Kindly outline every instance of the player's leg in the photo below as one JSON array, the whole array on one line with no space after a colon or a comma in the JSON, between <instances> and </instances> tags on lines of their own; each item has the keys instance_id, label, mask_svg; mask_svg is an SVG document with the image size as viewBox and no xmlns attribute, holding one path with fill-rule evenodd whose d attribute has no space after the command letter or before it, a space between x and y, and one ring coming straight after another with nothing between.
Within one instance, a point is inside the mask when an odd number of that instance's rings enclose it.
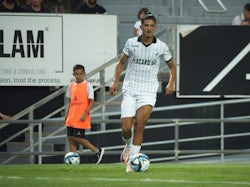
<instances>
[{"instance_id":1,"label":"player's leg","mask_svg":"<svg viewBox=\"0 0 250 187\"><path fill-rule=\"evenodd\" d=\"M77 150L77 143L75 141L73 136L68 136L69 148L71 152L76 152Z\"/></svg>"},{"instance_id":2,"label":"player's leg","mask_svg":"<svg viewBox=\"0 0 250 187\"><path fill-rule=\"evenodd\" d=\"M134 126L134 133L132 145L139 146L135 150L131 150L132 152L131 154L139 153L140 149L140 147L143 141L143 137L145 126L151 114L156 101L156 94L144 94L146 95L141 95L137 96L136 108L136 112Z\"/></svg>"},{"instance_id":3,"label":"player's leg","mask_svg":"<svg viewBox=\"0 0 250 187\"><path fill-rule=\"evenodd\" d=\"M132 138L132 127L134 119L134 117L126 117L121 119L122 123L122 138L125 144L125 146L122 152L120 157L120 161L123 163L127 163L129 159L130 150L130 146Z\"/></svg>"},{"instance_id":4,"label":"player's leg","mask_svg":"<svg viewBox=\"0 0 250 187\"><path fill-rule=\"evenodd\" d=\"M127 163L127 162L129 158L130 149L130 145L132 140L132 129L135 113L135 98L125 93L124 92L123 99L121 106L121 124L122 134L122 138L125 143L125 146L122 152L120 157L120 161L123 163Z\"/></svg>"},{"instance_id":5,"label":"player's leg","mask_svg":"<svg viewBox=\"0 0 250 187\"><path fill-rule=\"evenodd\" d=\"M125 146L122 152L120 157L120 161L127 164L126 168L126 172L133 172L133 171L131 167L129 162L129 158L131 150L131 142L133 138L132 129L133 124L134 120L134 117L125 117L127 118L122 118L122 136L124 143L125 141Z\"/></svg>"},{"instance_id":6,"label":"player's leg","mask_svg":"<svg viewBox=\"0 0 250 187\"><path fill-rule=\"evenodd\" d=\"M134 122L134 129L133 140L130 146L130 153L129 157L140 152L141 148L141 145L143 141L143 137L144 131L147 121L149 118L152 111L152 106L150 105L144 105L146 106L141 106L136 112L136 118ZM127 163L126 172L133 172L133 170L131 167L129 162Z\"/></svg>"},{"instance_id":7,"label":"player's leg","mask_svg":"<svg viewBox=\"0 0 250 187\"><path fill-rule=\"evenodd\" d=\"M150 105L146 105L141 107L136 111L136 117L134 124L134 131L133 144L136 145L141 145L143 141L143 137L145 126L151 114L152 110L152 106Z\"/></svg>"},{"instance_id":8,"label":"player's leg","mask_svg":"<svg viewBox=\"0 0 250 187\"><path fill-rule=\"evenodd\" d=\"M125 143L128 144L131 142L132 134L132 127L134 119L134 117L124 117L126 118L122 118L121 120L122 136Z\"/></svg>"},{"instance_id":9,"label":"player's leg","mask_svg":"<svg viewBox=\"0 0 250 187\"><path fill-rule=\"evenodd\" d=\"M75 152L76 152L77 148L77 143L74 138L73 133L73 128L71 127L67 127L67 137L69 145L69 147L70 151Z\"/></svg>"},{"instance_id":10,"label":"player's leg","mask_svg":"<svg viewBox=\"0 0 250 187\"><path fill-rule=\"evenodd\" d=\"M9 120L11 116L3 114L4 113L0 113L0 118L2 118L4 120Z\"/></svg>"},{"instance_id":11,"label":"player's leg","mask_svg":"<svg viewBox=\"0 0 250 187\"><path fill-rule=\"evenodd\" d=\"M102 159L104 152L104 148L98 148L96 147L86 138L85 133L85 129L73 129L75 130L74 133L74 138L76 142L82 145L86 148L90 150L94 153L96 158L95 160L96 164L99 164Z\"/></svg>"},{"instance_id":12,"label":"player's leg","mask_svg":"<svg viewBox=\"0 0 250 187\"><path fill-rule=\"evenodd\" d=\"M96 157L94 161L97 164L99 164L101 161L103 157L104 153L104 148L98 148L93 145L90 141L84 138L81 138L75 137L75 139L78 143L82 145L86 148L90 150L94 153L95 157Z\"/></svg>"},{"instance_id":13,"label":"player's leg","mask_svg":"<svg viewBox=\"0 0 250 187\"><path fill-rule=\"evenodd\" d=\"M86 139L81 137L74 137L77 142L82 145L86 148L90 150L94 153L98 152L98 148L96 147L90 142Z\"/></svg>"}]
</instances>

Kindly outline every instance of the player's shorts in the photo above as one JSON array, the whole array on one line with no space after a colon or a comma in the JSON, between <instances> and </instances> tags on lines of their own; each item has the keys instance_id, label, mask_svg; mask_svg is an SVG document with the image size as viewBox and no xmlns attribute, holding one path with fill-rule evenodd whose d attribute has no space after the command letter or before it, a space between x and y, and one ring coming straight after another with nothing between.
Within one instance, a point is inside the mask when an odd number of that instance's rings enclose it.
<instances>
[{"instance_id":1,"label":"player's shorts","mask_svg":"<svg viewBox=\"0 0 250 187\"><path fill-rule=\"evenodd\" d=\"M123 98L121 106L121 118L127 117L131 117L135 116L136 112L136 110L140 108L141 106L150 105L153 107L155 106L156 100L156 94L142 95L132 95L127 93L123 93Z\"/></svg>"},{"instance_id":2,"label":"player's shorts","mask_svg":"<svg viewBox=\"0 0 250 187\"><path fill-rule=\"evenodd\" d=\"M67 127L67 136L71 136L79 138L83 138L86 139L85 133L85 129L74 128L72 127Z\"/></svg>"}]
</instances>

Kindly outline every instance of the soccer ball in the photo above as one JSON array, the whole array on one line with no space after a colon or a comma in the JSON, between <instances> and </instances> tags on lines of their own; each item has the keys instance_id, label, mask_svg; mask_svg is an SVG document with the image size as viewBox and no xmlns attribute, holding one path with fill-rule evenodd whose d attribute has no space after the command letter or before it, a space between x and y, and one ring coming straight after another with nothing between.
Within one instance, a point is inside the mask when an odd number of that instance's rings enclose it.
<instances>
[{"instance_id":1,"label":"soccer ball","mask_svg":"<svg viewBox=\"0 0 250 187\"><path fill-rule=\"evenodd\" d=\"M64 158L64 162L67 164L79 164L80 162L80 157L78 153L74 152L69 152L65 154Z\"/></svg>"},{"instance_id":2,"label":"soccer ball","mask_svg":"<svg viewBox=\"0 0 250 187\"><path fill-rule=\"evenodd\" d=\"M143 153L138 153L136 154L131 156L129 161L132 169L136 172L144 172L148 170L150 165L150 161L148 156Z\"/></svg>"}]
</instances>

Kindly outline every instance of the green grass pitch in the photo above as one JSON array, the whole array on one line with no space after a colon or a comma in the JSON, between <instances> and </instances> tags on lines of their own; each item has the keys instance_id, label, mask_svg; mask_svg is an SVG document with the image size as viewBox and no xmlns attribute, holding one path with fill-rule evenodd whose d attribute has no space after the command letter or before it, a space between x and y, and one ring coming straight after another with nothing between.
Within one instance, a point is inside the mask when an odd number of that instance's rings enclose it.
<instances>
[{"instance_id":1,"label":"green grass pitch","mask_svg":"<svg viewBox=\"0 0 250 187\"><path fill-rule=\"evenodd\" d=\"M245 187L250 186L250 164L183 164L161 163L151 163L149 170L147 172L127 173L125 171L125 165L119 164L101 164L97 165L93 164L68 165L64 164L25 165L2 165L0 168L0 187L24 187L28 186L37 187L73 187L80 186L87 187L91 186L98 187L135 187L139 186L146 187Z\"/></svg>"}]
</instances>

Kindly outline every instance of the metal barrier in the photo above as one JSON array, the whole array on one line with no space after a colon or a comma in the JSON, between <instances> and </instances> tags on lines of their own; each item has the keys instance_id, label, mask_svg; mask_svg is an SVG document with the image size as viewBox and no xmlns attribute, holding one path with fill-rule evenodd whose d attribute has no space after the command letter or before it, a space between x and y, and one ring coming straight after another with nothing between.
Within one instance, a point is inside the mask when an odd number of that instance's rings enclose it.
<instances>
[{"instance_id":1,"label":"metal barrier","mask_svg":"<svg viewBox=\"0 0 250 187\"><path fill-rule=\"evenodd\" d=\"M224 116L224 106L233 104L246 103L250 103L250 98L246 99L239 99L224 101L189 104L161 107L156 107L153 112L156 112L172 110L185 109L201 107L220 106L220 112L221 114L220 119L201 119L197 118L193 119L151 119L149 120L145 130L174 127L175 138L171 140L166 140L150 142L144 142L143 147L154 145L160 145L173 144L174 146L172 150L148 150L144 153L153 153L161 155L164 154L172 154L175 156L158 158L150 160L153 162L158 161L174 160L176 162L183 158L192 158L217 155L220 155L222 164L224 161L224 154L246 153L250 153L250 149L244 150L246 149L228 150L224 149L224 141L226 138L250 136L250 132L227 134L224 133L224 123L245 123L250 126L250 116L242 116L226 118ZM55 135L66 128L64 126L50 134L46 136L42 137L42 123L52 123L65 122L62 118L60 119L24 120L9 120L11 124L31 124L37 124L39 135L38 142L29 141L31 146L19 152L1 152L0 155L12 155L2 164L6 164L18 156L23 155L30 156L31 163L34 163L34 156L38 155L38 164L42 164L42 157L48 155L62 155L66 153L64 151L58 152L43 152L42 145L46 140L62 138L66 138L66 135ZM220 135L216 135L201 137L196 137L181 139L179 137L179 127L183 126L204 124L205 123L220 123L221 130ZM207 140L213 140L216 139L220 139L220 150L180 150L179 144L183 142L189 142ZM93 124L104 123L114 124L115 123L120 123L120 120L107 120L97 119L101 116L107 117L120 115L120 111L116 112L98 113L92 115L93 120L92 121ZM122 149L124 145L117 145L113 146L105 147L106 151L106 155L120 154L120 149ZM120 132L120 128L117 129L87 132L86 135L109 134ZM84 151L80 154L89 154L89 151ZM34 152L34 147L38 147L38 152ZM33 131L33 128L29 128L30 131ZM6 121L0 121L0 123L4 123Z\"/></svg>"}]
</instances>

